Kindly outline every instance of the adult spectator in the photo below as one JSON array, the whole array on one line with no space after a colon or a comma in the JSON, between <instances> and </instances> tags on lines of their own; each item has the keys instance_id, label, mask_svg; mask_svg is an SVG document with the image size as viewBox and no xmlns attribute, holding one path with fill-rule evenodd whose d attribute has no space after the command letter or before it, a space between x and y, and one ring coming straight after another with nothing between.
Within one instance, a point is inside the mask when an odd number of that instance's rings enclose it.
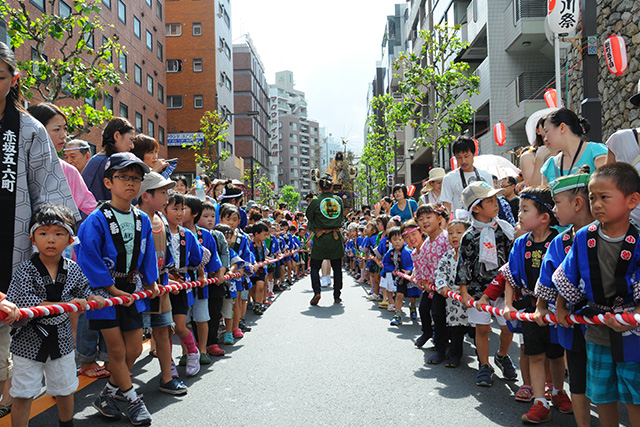
<instances>
[{"instance_id":1,"label":"adult spectator","mask_svg":"<svg viewBox=\"0 0 640 427\"><path fill-rule=\"evenodd\" d=\"M509 176L502 180L501 186L505 191L504 196L509 203L514 218L518 218L519 210L520 200L516 192L517 180L515 177Z\"/></svg>"},{"instance_id":2,"label":"adult spectator","mask_svg":"<svg viewBox=\"0 0 640 427\"><path fill-rule=\"evenodd\" d=\"M102 134L102 140L103 148L101 152L92 157L83 170L82 176L89 190L98 201L105 201L111 199L111 193L104 184L104 178L105 166L108 160L111 155L120 152L127 152L132 150L134 146L133 141L135 134L134 128L127 119L120 117L114 117L105 127Z\"/></svg>"},{"instance_id":3,"label":"adult spectator","mask_svg":"<svg viewBox=\"0 0 640 427\"><path fill-rule=\"evenodd\" d=\"M523 182L522 187L538 186L541 181L542 177L540 169L551 155L557 153L552 153L545 144L545 139L544 122L547 116L545 115L539 119L536 126L535 137L532 141L529 141L531 145L523 149L520 156L520 166Z\"/></svg>"},{"instance_id":4,"label":"adult spectator","mask_svg":"<svg viewBox=\"0 0 640 427\"><path fill-rule=\"evenodd\" d=\"M219 198L222 194L224 187L225 183L225 180L221 179L214 179L212 183L212 188L213 188L212 192L212 196L217 202L218 196Z\"/></svg>"},{"instance_id":5,"label":"adult spectator","mask_svg":"<svg viewBox=\"0 0 640 427\"><path fill-rule=\"evenodd\" d=\"M415 200L408 198L407 187L403 184L396 184L393 188L393 195L396 201L396 203L390 208L390 216L399 216L402 223L412 218L418 207L418 206Z\"/></svg>"},{"instance_id":6,"label":"adult spectator","mask_svg":"<svg viewBox=\"0 0 640 427\"><path fill-rule=\"evenodd\" d=\"M219 218L220 206L225 203L229 203L235 205L239 210L240 215L240 219L239 228L243 230L248 223L247 213L241 208L243 196L243 193L241 189L233 184L231 180L227 180L223 189L223 192L220 197L219 203L215 205L216 207L216 224L219 223Z\"/></svg>"},{"instance_id":7,"label":"adult spectator","mask_svg":"<svg viewBox=\"0 0 640 427\"><path fill-rule=\"evenodd\" d=\"M442 184L441 202L455 217L455 211L459 209L466 210L466 208L462 202L462 192L471 182L482 181L492 186L492 176L489 172L475 168L474 164L475 152L475 144L471 138L466 136L461 136L452 144L452 150L458 164L459 168L448 173L443 179Z\"/></svg>"},{"instance_id":8,"label":"adult spectator","mask_svg":"<svg viewBox=\"0 0 640 427\"><path fill-rule=\"evenodd\" d=\"M379 200L378 209L375 210L376 217L377 216L383 214L389 215L391 209L393 205L393 200L390 196L386 196Z\"/></svg>"},{"instance_id":9,"label":"adult spectator","mask_svg":"<svg viewBox=\"0 0 640 427\"><path fill-rule=\"evenodd\" d=\"M159 158L159 144L156 139L144 134L137 134L133 140L133 149L130 151L141 160L154 172L160 173L168 164L165 160Z\"/></svg>"},{"instance_id":10,"label":"adult spectator","mask_svg":"<svg viewBox=\"0 0 640 427\"><path fill-rule=\"evenodd\" d=\"M584 137L590 129L590 124L586 119L578 117L573 111L563 108L550 113L545 120L544 128L546 135L545 140L550 150L557 150L558 154L548 159L541 169L543 186L562 176L574 174L584 165L588 165L592 171L606 163L607 148L604 144L585 141Z\"/></svg>"},{"instance_id":11,"label":"adult spectator","mask_svg":"<svg viewBox=\"0 0 640 427\"><path fill-rule=\"evenodd\" d=\"M45 127L26 112L21 104L19 74L14 54L10 47L0 41L0 137L3 142L0 146L0 159L3 171L0 189L0 205L4 207L0 212L0 239L3 243L3 254L0 258L0 292L6 294L13 273L22 262L30 258L32 254L32 245L29 239L29 224L32 213L43 201L62 204L70 208L76 218L80 218L69 187ZM0 323L0 392L2 396L0 403L1 415L8 415L12 401L6 386L10 375L9 346L10 325Z\"/></svg>"},{"instance_id":12,"label":"adult spectator","mask_svg":"<svg viewBox=\"0 0 640 427\"><path fill-rule=\"evenodd\" d=\"M442 182L446 174L445 170L442 168L432 168L429 172L429 179L426 184L421 191L421 195L419 199L419 205L428 204L439 204L440 202L442 187Z\"/></svg>"},{"instance_id":13,"label":"adult spectator","mask_svg":"<svg viewBox=\"0 0 640 427\"><path fill-rule=\"evenodd\" d=\"M188 181L186 177L182 175L175 177L173 181L176 181L176 185L174 189L176 191L183 195L186 195L189 191L189 185Z\"/></svg>"},{"instance_id":14,"label":"adult spectator","mask_svg":"<svg viewBox=\"0 0 640 427\"><path fill-rule=\"evenodd\" d=\"M88 142L78 139L73 139L73 140L66 142L63 149L64 159L65 161L73 166L81 173L91 157L90 146Z\"/></svg>"},{"instance_id":15,"label":"adult spectator","mask_svg":"<svg viewBox=\"0 0 640 427\"><path fill-rule=\"evenodd\" d=\"M49 103L42 103L29 107L28 112L41 123L44 125L50 137L56 152L62 151L65 144L67 133L67 117L56 105ZM88 189L80 173L75 167L63 160L59 159L59 161L68 183L75 203L79 210L87 216L95 210L97 203L93 195Z\"/></svg>"}]
</instances>

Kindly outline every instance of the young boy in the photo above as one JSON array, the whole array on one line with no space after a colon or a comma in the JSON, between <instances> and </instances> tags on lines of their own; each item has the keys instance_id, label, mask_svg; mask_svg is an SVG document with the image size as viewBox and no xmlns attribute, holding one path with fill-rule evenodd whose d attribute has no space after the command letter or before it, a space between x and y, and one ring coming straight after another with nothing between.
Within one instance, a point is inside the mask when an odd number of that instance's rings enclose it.
<instances>
[{"instance_id":1,"label":"young boy","mask_svg":"<svg viewBox=\"0 0 640 427\"><path fill-rule=\"evenodd\" d=\"M383 257L383 268L382 272L385 274L392 274L393 271L399 271L409 275L413 272L413 262L411 258L411 251L406 247L400 227L394 227L389 231L388 236L392 246ZM396 276L393 277L397 287L397 293L396 302L401 301L404 296L408 294L408 282L406 279ZM390 325L403 325L401 306L395 305L394 315Z\"/></svg>"},{"instance_id":2,"label":"young boy","mask_svg":"<svg viewBox=\"0 0 640 427\"><path fill-rule=\"evenodd\" d=\"M148 166L130 152L113 154L105 164L104 184L111 193L111 200L100 205L80 226L79 233L81 244L76 250L78 263L88 277L91 288L107 297L115 296L130 297L131 293L145 289L152 289L152 298L157 296L158 270L151 223L147 215L131 205L132 200L138 196L144 175L150 171ZM115 404L114 398L118 390L128 402L128 416L134 425L150 423L152 418L144 403L138 396L132 385L130 371L135 361L142 351L142 329L143 325L141 313L149 311L149 299L144 299L117 306L105 307L100 310L87 311L86 315L91 329L100 330L107 344L111 377L93 405L104 417L115 418L120 417L120 410Z\"/></svg>"},{"instance_id":3,"label":"young boy","mask_svg":"<svg viewBox=\"0 0 640 427\"><path fill-rule=\"evenodd\" d=\"M630 212L640 203L640 177L634 167L625 163L611 163L595 170L589 181L589 195L592 214L597 221L577 231L572 246L563 262L553 275L552 279L558 290L567 301L575 305L587 303L582 313L587 316L604 313L606 325L588 325L585 338L587 349L587 381L586 396L597 405L600 423L604 426L617 426L619 422L618 411L618 402L623 402L627 409L630 420L640 420L640 381L637 376L640 371L640 327L620 324L612 314L628 311L639 315L640 307L637 303L640 290L638 263L640 259L639 241L640 231L637 225L629 220Z\"/></svg>"},{"instance_id":4,"label":"young boy","mask_svg":"<svg viewBox=\"0 0 640 427\"><path fill-rule=\"evenodd\" d=\"M141 195L138 200L139 209L147 214L151 221L153 232L153 239L158 263L159 279L158 284L164 286L170 284L168 270L174 266L174 258L172 252L169 228L164 219L157 213L164 210L168 200L168 191L176 186L176 182L166 179L156 172L151 172L146 175L141 187ZM174 395L185 395L188 390L186 386L172 375L171 362L171 329L173 322L169 293L164 293L157 299L150 301L151 312L142 315L148 319L147 325L152 328L152 336L155 343L156 354L160 365L161 375L159 389L162 392Z\"/></svg>"},{"instance_id":5,"label":"young boy","mask_svg":"<svg viewBox=\"0 0 640 427\"><path fill-rule=\"evenodd\" d=\"M74 399L73 394L78 387L74 351L74 341L69 314L36 318L19 322L15 325L10 348L13 358L13 375L10 393L14 399L11 420L13 426L28 426L32 401L40 392L43 377L46 378L47 393L55 397L58 409L60 426L73 426ZM61 256L64 249L74 241L75 220L70 210L66 206L44 203L35 211L30 224L31 235L29 239L37 249L37 253L29 260L22 263L15 272L9 287L7 297L21 307L53 305L62 302L77 303L84 307L89 299L95 301L102 307L105 299L90 294L89 283L78 264Z\"/></svg>"},{"instance_id":6,"label":"young boy","mask_svg":"<svg viewBox=\"0 0 640 427\"><path fill-rule=\"evenodd\" d=\"M498 269L507 262L514 236L514 229L506 222L497 218L499 208L496 195L501 194L504 190L496 190L485 182L475 182L468 185L462 193L464 205L473 217L472 226L465 234L460 245L456 281L460 286L460 293L464 304L469 307L469 300L481 298L484 290L498 273ZM493 382L493 369L489 363L489 334L491 330L491 314L471 308L468 312L469 323L475 326L476 334L475 341L480 367L476 380L477 386L491 386ZM506 379L514 381L517 377L515 366L507 354L514 335L507 329L505 317L500 316L496 318L501 329L499 349L494 359ZM504 298L498 298L494 305L504 308Z\"/></svg>"},{"instance_id":7,"label":"young boy","mask_svg":"<svg viewBox=\"0 0 640 427\"><path fill-rule=\"evenodd\" d=\"M181 226L184 216L184 196L172 190L168 194L168 200L165 210L165 214L171 234L170 239L174 255L174 268L170 272L171 278L179 282L186 282L194 280L204 280L205 276L201 264L203 260L203 249L191 231ZM186 373L188 377L194 376L200 371L200 352L195 343L193 333L186 327L186 319L189 308L195 303L193 287L170 295L175 332L178 336L187 353L181 357L179 364L186 367Z\"/></svg>"},{"instance_id":8,"label":"young boy","mask_svg":"<svg viewBox=\"0 0 640 427\"><path fill-rule=\"evenodd\" d=\"M270 255L264 242L269 235L269 227L262 222L258 222L252 226L253 236L253 242L250 242L250 249L254 256L256 263L262 262L268 259L269 255ZM267 296L265 287L266 273L266 267L254 268L254 273L251 279L253 285L254 313L261 314L265 311L264 305L267 301ZM258 307L258 311L256 311L256 306Z\"/></svg>"}]
</instances>

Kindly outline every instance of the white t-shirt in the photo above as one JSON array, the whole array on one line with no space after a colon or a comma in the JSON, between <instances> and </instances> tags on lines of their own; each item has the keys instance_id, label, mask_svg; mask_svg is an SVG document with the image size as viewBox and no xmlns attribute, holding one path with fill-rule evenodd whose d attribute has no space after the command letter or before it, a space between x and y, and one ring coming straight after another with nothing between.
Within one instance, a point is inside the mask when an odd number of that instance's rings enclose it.
<instances>
[{"instance_id":1,"label":"white t-shirt","mask_svg":"<svg viewBox=\"0 0 640 427\"><path fill-rule=\"evenodd\" d=\"M443 180L440 200L441 204L446 202L451 204L451 212L455 212L456 209L466 209L462 202L462 192L464 188L462 182L460 175L460 169L456 169L448 173ZM493 177L489 172L475 168L475 171L469 172L465 172L464 175L467 185L473 182L478 181L477 176L479 176L481 181L483 181L493 187Z\"/></svg>"},{"instance_id":2,"label":"white t-shirt","mask_svg":"<svg viewBox=\"0 0 640 427\"><path fill-rule=\"evenodd\" d=\"M640 162L632 163L640 154L640 146L634 134L632 129L623 129L616 132L607 140L606 144L609 150L615 155L616 161L630 163L640 172ZM637 206L631 213L630 217L640 226L640 206Z\"/></svg>"}]
</instances>

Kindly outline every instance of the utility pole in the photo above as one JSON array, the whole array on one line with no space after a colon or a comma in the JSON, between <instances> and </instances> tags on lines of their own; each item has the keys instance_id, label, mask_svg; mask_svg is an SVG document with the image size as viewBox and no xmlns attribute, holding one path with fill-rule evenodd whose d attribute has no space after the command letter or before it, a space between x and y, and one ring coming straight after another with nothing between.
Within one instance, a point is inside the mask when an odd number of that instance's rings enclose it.
<instances>
[{"instance_id":1,"label":"utility pole","mask_svg":"<svg viewBox=\"0 0 640 427\"><path fill-rule=\"evenodd\" d=\"M583 51L583 86L584 98L581 104L581 115L588 120L592 128L588 134L589 141L602 141L602 107L598 89L599 65L597 53L597 38L598 34L597 23L597 0L581 0L581 6L582 10L583 44L587 49Z\"/></svg>"}]
</instances>

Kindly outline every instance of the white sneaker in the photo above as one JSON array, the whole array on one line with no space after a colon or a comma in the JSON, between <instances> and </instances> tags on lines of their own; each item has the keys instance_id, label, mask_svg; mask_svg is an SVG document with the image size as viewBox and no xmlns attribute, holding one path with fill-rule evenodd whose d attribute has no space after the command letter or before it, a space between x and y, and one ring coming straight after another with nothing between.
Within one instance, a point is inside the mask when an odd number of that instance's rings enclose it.
<instances>
[{"instance_id":1,"label":"white sneaker","mask_svg":"<svg viewBox=\"0 0 640 427\"><path fill-rule=\"evenodd\" d=\"M379 295L375 294L370 294L372 295L367 296L367 300L372 301L379 301Z\"/></svg>"}]
</instances>

